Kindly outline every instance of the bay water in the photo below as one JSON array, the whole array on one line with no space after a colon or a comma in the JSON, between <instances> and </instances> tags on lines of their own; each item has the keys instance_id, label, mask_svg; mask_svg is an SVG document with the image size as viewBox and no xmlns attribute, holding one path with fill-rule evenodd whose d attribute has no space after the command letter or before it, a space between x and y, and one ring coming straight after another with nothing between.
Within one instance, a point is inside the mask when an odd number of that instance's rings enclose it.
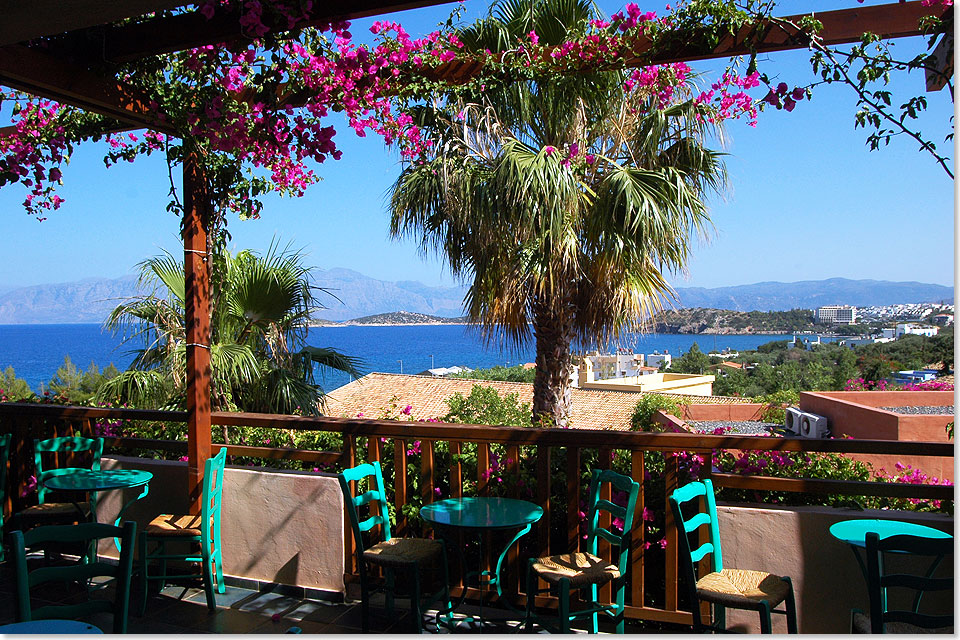
<instances>
[{"instance_id":1,"label":"bay water","mask_svg":"<svg viewBox=\"0 0 960 640\"><path fill-rule=\"evenodd\" d=\"M334 348L359 359L361 373L378 372L416 374L435 367L465 366L471 369L521 364L535 360L533 346L518 350L502 350L485 344L475 330L462 325L418 325L414 326L352 326L314 327L309 330L308 343L314 346ZM111 363L121 370L128 367L139 344L127 343L103 330L99 324L34 324L30 325L0 325L0 370L12 366L17 376L26 381L36 390L49 383L67 355L80 370L87 370L92 363L102 369ZM792 335L736 335L638 334L624 337L617 345L641 353L668 352L675 358L687 352L695 341L702 351L755 349L759 345L776 340L790 339ZM328 392L350 381L346 373L317 371L317 380Z\"/></svg>"}]
</instances>

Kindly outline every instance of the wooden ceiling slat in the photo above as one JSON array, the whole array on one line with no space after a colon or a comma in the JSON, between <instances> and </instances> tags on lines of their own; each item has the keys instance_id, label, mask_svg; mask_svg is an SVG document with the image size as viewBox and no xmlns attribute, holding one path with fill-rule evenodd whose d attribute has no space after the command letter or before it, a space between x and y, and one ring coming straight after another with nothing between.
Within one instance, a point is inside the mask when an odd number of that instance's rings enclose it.
<instances>
[{"instance_id":1,"label":"wooden ceiling slat","mask_svg":"<svg viewBox=\"0 0 960 640\"><path fill-rule=\"evenodd\" d=\"M210 44L239 41L246 42L252 38L244 34L237 13L219 14L209 19L196 11L179 15L162 17L135 24L116 26L93 33L78 32L70 35L57 46L57 50L82 51L86 57L116 63L127 62L141 57L174 52ZM316 26L334 21L354 19L453 2L455 0L328 0L324 2L316 1L308 19L298 24L297 28ZM276 32L286 31L286 25L276 24Z\"/></svg>"},{"instance_id":2,"label":"wooden ceiling slat","mask_svg":"<svg viewBox=\"0 0 960 640\"><path fill-rule=\"evenodd\" d=\"M168 126L157 120L156 115L149 110L148 100L133 89L126 87L117 81L103 78L48 54L19 45L0 46L0 84L36 95L42 96L116 119L126 125L148 128L163 132L174 133Z\"/></svg>"},{"instance_id":3,"label":"wooden ceiling slat","mask_svg":"<svg viewBox=\"0 0 960 640\"><path fill-rule=\"evenodd\" d=\"M0 45L12 44L80 29L108 24L124 19L136 17L157 11L172 9L189 4L191 0L0 0Z\"/></svg>"}]
</instances>

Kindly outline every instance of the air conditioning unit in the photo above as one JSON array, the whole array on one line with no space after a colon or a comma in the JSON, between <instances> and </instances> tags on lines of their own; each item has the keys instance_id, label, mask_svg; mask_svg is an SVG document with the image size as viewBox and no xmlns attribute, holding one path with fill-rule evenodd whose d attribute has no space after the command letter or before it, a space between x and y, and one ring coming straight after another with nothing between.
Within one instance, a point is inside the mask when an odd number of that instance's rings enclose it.
<instances>
[{"instance_id":1,"label":"air conditioning unit","mask_svg":"<svg viewBox=\"0 0 960 640\"><path fill-rule=\"evenodd\" d=\"M828 421L826 417L808 413L802 413L799 420L799 425L798 436L806 438L822 438L827 435L828 427Z\"/></svg>"},{"instance_id":2,"label":"air conditioning unit","mask_svg":"<svg viewBox=\"0 0 960 640\"><path fill-rule=\"evenodd\" d=\"M786 407L785 424L785 428L793 432L799 434L800 430L800 419L803 415L803 413L798 407Z\"/></svg>"}]
</instances>

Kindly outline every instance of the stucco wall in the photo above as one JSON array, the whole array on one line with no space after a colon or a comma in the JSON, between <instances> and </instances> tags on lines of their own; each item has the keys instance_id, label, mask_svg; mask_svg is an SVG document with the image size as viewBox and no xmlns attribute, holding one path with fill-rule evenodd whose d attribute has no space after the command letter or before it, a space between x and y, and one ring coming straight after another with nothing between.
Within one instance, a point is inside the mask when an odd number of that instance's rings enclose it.
<instances>
[{"instance_id":1,"label":"stucco wall","mask_svg":"<svg viewBox=\"0 0 960 640\"><path fill-rule=\"evenodd\" d=\"M683 407L682 419L695 421L702 420L756 421L760 420L763 410L769 405L761 403L742 403L718 404L688 404Z\"/></svg>"},{"instance_id":2,"label":"stucco wall","mask_svg":"<svg viewBox=\"0 0 960 640\"><path fill-rule=\"evenodd\" d=\"M872 391L868 392L805 392L800 394L800 408L804 411L825 416L834 437L848 436L854 438L911 441L948 442L945 426L954 419L954 415L917 415L899 414L883 410L877 407L922 406L948 406L953 404L953 392L927 391ZM878 469L893 473L897 462L924 470L927 475L954 481L954 458L919 456L850 454L850 457L868 462Z\"/></svg>"},{"instance_id":3,"label":"stucco wall","mask_svg":"<svg viewBox=\"0 0 960 640\"><path fill-rule=\"evenodd\" d=\"M585 381L580 383L581 388L616 391L630 391L650 393L665 392L690 395L707 396L712 395L712 385L715 379L714 375L672 374L657 373L646 375L617 378L595 381Z\"/></svg>"},{"instance_id":4,"label":"stucco wall","mask_svg":"<svg viewBox=\"0 0 960 640\"><path fill-rule=\"evenodd\" d=\"M343 591L343 508L342 495L336 477L329 474L227 467L225 472L222 531L224 572L230 575L338 592ZM127 468L148 470L154 474L148 495L129 509L123 517L138 522L138 531L159 513L184 513L186 509L187 463L118 457L103 459L103 469ZM121 492L102 493L98 509L99 521L112 522L121 505ZM131 499L137 490L125 490L123 499Z\"/></svg>"},{"instance_id":5,"label":"stucco wall","mask_svg":"<svg viewBox=\"0 0 960 640\"><path fill-rule=\"evenodd\" d=\"M821 507L755 508L718 505L719 525L724 566L732 568L764 570L780 575L790 576L794 584L798 610L799 628L800 633L848 633L851 607L869 612L865 579L849 546L833 538L828 531L830 525L841 520L867 518L891 518L891 512L877 511L853 511ZM896 512L896 517L953 533L953 519L942 515ZM754 612L728 612L728 625L742 631L759 632L759 616ZM924 597L924 607L952 607L953 597L952 591L938 600L928 595ZM774 633L786 633L784 616L774 615ZM938 574L953 576L953 562L944 562ZM906 557L902 561L917 561Z\"/></svg>"}]
</instances>

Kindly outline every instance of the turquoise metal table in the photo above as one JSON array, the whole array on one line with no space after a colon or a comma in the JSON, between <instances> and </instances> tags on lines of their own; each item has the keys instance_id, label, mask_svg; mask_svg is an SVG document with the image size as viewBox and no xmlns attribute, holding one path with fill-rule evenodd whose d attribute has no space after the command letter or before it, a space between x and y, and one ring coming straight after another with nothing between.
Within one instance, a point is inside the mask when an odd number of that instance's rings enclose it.
<instances>
[{"instance_id":1,"label":"turquoise metal table","mask_svg":"<svg viewBox=\"0 0 960 640\"><path fill-rule=\"evenodd\" d=\"M866 533L877 533L880 539L898 535L908 535L932 539L954 538L952 535L937 529L923 525L896 520L878 519L852 519L834 523L829 528L830 534L837 539L848 544L855 556L865 580L869 580L865 560L857 549L866 549ZM942 556L934 560L927 572L927 577L931 576L942 561ZM918 610L922 592L919 592L914 602L914 611Z\"/></svg>"},{"instance_id":2,"label":"turquoise metal table","mask_svg":"<svg viewBox=\"0 0 960 640\"><path fill-rule=\"evenodd\" d=\"M485 577L486 584L495 587L500 601L521 617L525 614L513 607L503 596L501 573L502 564L509 550L543 516L543 509L536 504L523 500L504 498L469 497L447 499L426 505L419 510L421 517L435 527L443 538L456 531L479 533L519 529L502 550L493 571L483 570L482 565L479 571L466 573L463 580L466 588L470 577L477 577L478 585L482 585ZM442 618L463 604L467 592L465 587L458 602L449 609L438 612L438 624ZM460 544L449 544L458 551L461 566L465 572L466 562ZM483 629L481 596L478 631ZM481 563L483 556L482 552L483 536L480 535Z\"/></svg>"},{"instance_id":3,"label":"turquoise metal table","mask_svg":"<svg viewBox=\"0 0 960 640\"><path fill-rule=\"evenodd\" d=\"M58 635L77 634L103 634L102 630L95 626L78 621L57 619L38 620L0 625L0 634L5 635L28 634Z\"/></svg>"},{"instance_id":4,"label":"turquoise metal table","mask_svg":"<svg viewBox=\"0 0 960 640\"><path fill-rule=\"evenodd\" d=\"M153 477L152 473L139 470L105 470L97 471L86 469L75 469L70 472L48 478L44 482L44 486L51 490L98 493L105 491L142 487L141 493L122 506L114 523L116 527L120 525L124 512L134 503L148 495L149 483ZM119 540L115 538L115 544L119 550ZM75 502L77 509L81 512L79 505ZM95 510L92 515L96 521Z\"/></svg>"}]
</instances>

